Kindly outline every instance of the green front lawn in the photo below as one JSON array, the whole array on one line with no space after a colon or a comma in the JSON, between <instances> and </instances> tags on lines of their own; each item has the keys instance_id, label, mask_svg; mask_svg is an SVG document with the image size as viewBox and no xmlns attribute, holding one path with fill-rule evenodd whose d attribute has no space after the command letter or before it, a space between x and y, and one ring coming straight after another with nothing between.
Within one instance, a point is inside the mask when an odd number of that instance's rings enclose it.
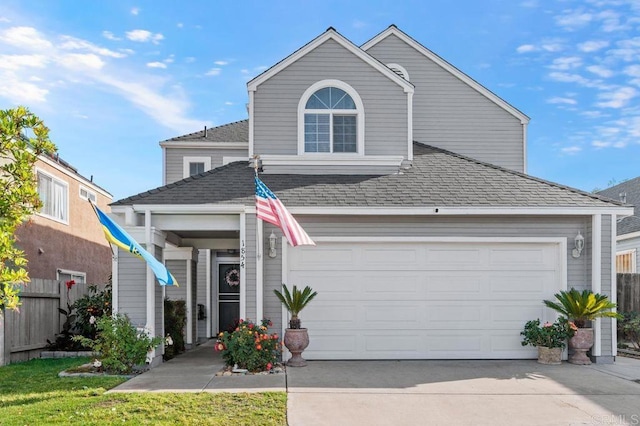
<instances>
[{"instance_id":1,"label":"green front lawn","mask_svg":"<svg viewBox=\"0 0 640 426\"><path fill-rule=\"evenodd\" d=\"M119 378L58 378L57 373L68 368L88 362L88 358L35 360L0 367L0 425L38 425L61 424L69 425L144 424L164 424L168 425L183 424L210 425L248 424L255 425L286 425L286 393L280 392L250 394L168 393L103 394L109 389L125 381Z\"/></svg>"}]
</instances>

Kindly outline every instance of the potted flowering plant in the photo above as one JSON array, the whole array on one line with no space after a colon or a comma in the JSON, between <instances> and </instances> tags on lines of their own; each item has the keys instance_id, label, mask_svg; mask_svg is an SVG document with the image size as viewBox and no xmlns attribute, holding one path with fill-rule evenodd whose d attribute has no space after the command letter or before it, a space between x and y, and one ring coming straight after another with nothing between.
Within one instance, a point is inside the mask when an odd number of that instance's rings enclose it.
<instances>
[{"instance_id":1,"label":"potted flowering plant","mask_svg":"<svg viewBox=\"0 0 640 426\"><path fill-rule=\"evenodd\" d=\"M567 340L571 338L577 330L575 323L568 321L565 317L561 317L553 323L547 322L541 325L540 319L529 321L525 324L524 330L520 334L524 337L521 343L523 346L530 345L538 348L538 362L544 364L560 364L562 351L567 344Z\"/></svg>"},{"instance_id":2,"label":"potted flowering plant","mask_svg":"<svg viewBox=\"0 0 640 426\"><path fill-rule=\"evenodd\" d=\"M576 334L569 340L569 349L573 351L569 359L570 363L583 365L591 364L591 360L587 357L586 353L593 345L594 337L592 328L587 328L587 322L603 317L616 318L620 319L621 317L615 310L616 304L610 301L606 295L602 295L589 290L584 290L581 292L573 288L568 291L561 291L554 295L557 301L543 300L545 305L572 320L577 327Z\"/></svg>"}]
</instances>

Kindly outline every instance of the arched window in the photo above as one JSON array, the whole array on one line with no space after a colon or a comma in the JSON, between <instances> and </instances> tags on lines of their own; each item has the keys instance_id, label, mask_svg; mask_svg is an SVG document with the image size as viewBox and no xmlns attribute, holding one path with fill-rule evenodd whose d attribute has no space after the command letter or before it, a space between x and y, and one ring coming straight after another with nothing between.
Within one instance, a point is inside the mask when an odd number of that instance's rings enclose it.
<instances>
[{"instance_id":1,"label":"arched window","mask_svg":"<svg viewBox=\"0 0 640 426\"><path fill-rule=\"evenodd\" d=\"M362 149L364 115L361 100L355 91L345 83L333 80L328 80L314 84L308 89L303 96L300 101L302 125L301 134L302 138L301 151L305 153L361 153Z\"/></svg>"}]
</instances>

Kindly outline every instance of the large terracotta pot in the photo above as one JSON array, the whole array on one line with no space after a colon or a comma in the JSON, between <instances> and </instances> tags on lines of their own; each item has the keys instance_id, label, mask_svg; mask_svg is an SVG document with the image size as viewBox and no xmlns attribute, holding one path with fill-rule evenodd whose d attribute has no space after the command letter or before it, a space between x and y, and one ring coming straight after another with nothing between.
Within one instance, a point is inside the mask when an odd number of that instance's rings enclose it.
<instances>
[{"instance_id":1,"label":"large terracotta pot","mask_svg":"<svg viewBox=\"0 0 640 426\"><path fill-rule=\"evenodd\" d=\"M586 352L593 346L594 336L592 328L578 328L574 336L569 341L569 349L574 351L568 360L570 363L582 365L587 365L591 364L591 360L587 357Z\"/></svg>"},{"instance_id":2,"label":"large terracotta pot","mask_svg":"<svg viewBox=\"0 0 640 426\"><path fill-rule=\"evenodd\" d=\"M287 363L288 366L297 367L303 367L307 365L307 361L302 358L301 354L308 345L309 341L308 333L306 328L294 329L287 328L285 331L284 344L291 353L292 357Z\"/></svg>"},{"instance_id":3,"label":"large terracotta pot","mask_svg":"<svg viewBox=\"0 0 640 426\"><path fill-rule=\"evenodd\" d=\"M557 347L553 348L538 346L538 363L550 365L557 365L561 364L562 348Z\"/></svg>"}]
</instances>

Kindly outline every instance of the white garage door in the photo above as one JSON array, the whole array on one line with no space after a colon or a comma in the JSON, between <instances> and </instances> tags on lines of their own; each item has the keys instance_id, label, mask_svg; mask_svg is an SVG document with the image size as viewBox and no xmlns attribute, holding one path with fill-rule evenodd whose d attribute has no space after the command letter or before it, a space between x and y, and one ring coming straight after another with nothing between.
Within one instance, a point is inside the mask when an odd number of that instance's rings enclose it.
<instances>
[{"instance_id":1,"label":"white garage door","mask_svg":"<svg viewBox=\"0 0 640 426\"><path fill-rule=\"evenodd\" d=\"M321 242L315 247L306 246L289 248L285 280L288 285L309 285L320 294L301 314L303 326L308 328L311 342L304 355L307 359L488 359L533 358L536 353L534 349L520 346L520 333L525 322L531 319L552 320L552 313L541 303L563 287L562 245L558 242L489 242L476 240L465 242Z\"/></svg>"}]
</instances>

